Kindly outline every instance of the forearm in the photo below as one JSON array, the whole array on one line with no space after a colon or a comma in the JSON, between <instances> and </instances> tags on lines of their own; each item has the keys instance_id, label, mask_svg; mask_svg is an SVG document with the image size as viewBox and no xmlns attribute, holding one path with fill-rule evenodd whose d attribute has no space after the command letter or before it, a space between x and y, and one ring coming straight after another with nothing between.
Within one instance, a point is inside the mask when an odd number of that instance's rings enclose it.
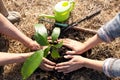
<instances>
[{"instance_id":1,"label":"forearm","mask_svg":"<svg viewBox=\"0 0 120 80\"><path fill-rule=\"evenodd\" d=\"M103 68L102 70L104 62L104 61L93 60L91 59L85 58L84 63L84 67L94 69L99 71L103 71Z\"/></svg>"},{"instance_id":2,"label":"forearm","mask_svg":"<svg viewBox=\"0 0 120 80\"><path fill-rule=\"evenodd\" d=\"M85 42L84 43L84 51L86 51L90 49L98 44L102 42L102 41L98 36L97 34L95 35L91 38L89 39Z\"/></svg>"},{"instance_id":3,"label":"forearm","mask_svg":"<svg viewBox=\"0 0 120 80\"><path fill-rule=\"evenodd\" d=\"M29 38L21 32L12 24L1 14L0 15L0 33L6 34L7 35L17 40L18 40L23 43L27 45L26 43L30 42L32 40ZM24 38L23 39L23 37L24 37Z\"/></svg>"},{"instance_id":4,"label":"forearm","mask_svg":"<svg viewBox=\"0 0 120 80\"><path fill-rule=\"evenodd\" d=\"M20 54L16 53L17 54L13 53L8 53L0 52L0 66L8 64L16 63L20 63L24 62L27 58L33 54L32 52L30 53L18 53Z\"/></svg>"}]
</instances>

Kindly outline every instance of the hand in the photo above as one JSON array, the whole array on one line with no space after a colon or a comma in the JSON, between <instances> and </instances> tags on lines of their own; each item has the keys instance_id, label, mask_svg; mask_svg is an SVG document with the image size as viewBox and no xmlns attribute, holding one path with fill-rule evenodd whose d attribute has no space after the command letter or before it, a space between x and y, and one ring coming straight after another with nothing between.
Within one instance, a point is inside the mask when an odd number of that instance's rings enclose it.
<instances>
[{"instance_id":1,"label":"hand","mask_svg":"<svg viewBox=\"0 0 120 80\"><path fill-rule=\"evenodd\" d=\"M43 60L40 66L41 69L46 71L50 71L54 70L54 69L56 65L56 63L52 62L49 60L45 58L43 58Z\"/></svg>"},{"instance_id":2,"label":"hand","mask_svg":"<svg viewBox=\"0 0 120 80\"><path fill-rule=\"evenodd\" d=\"M25 46L27 46L32 50L37 50L42 48L37 42L32 40L33 41L30 41L28 45Z\"/></svg>"},{"instance_id":3,"label":"hand","mask_svg":"<svg viewBox=\"0 0 120 80\"><path fill-rule=\"evenodd\" d=\"M72 55L66 55L68 56L63 56L68 59L69 58L70 59L71 57L71 60L67 61L68 62L63 62L56 65L55 69L59 71L58 72L68 73L81 68L84 67L84 62L86 58L80 57L82 56Z\"/></svg>"},{"instance_id":4,"label":"hand","mask_svg":"<svg viewBox=\"0 0 120 80\"><path fill-rule=\"evenodd\" d=\"M63 45L73 50L71 51L67 51L66 54L82 54L85 50L84 45L85 44L71 39L61 39L58 41L63 41Z\"/></svg>"}]
</instances>

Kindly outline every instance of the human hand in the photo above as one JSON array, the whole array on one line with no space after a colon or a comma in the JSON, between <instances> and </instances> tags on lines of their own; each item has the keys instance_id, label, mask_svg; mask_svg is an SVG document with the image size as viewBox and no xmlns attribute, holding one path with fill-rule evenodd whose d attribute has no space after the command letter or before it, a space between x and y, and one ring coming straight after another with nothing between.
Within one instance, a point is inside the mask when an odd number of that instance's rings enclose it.
<instances>
[{"instance_id":1,"label":"human hand","mask_svg":"<svg viewBox=\"0 0 120 80\"><path fill-rule=\"evenodd\" d=\"M70 59L72 59L66 62L63 62L56 65L55 69L59 72L68 73L81 68L84 67L84 62L86 58L76 55L68 55L64 56L65 58Z\"/></svg>"},{"instance_id":2,"label":"human hand","mask_svg":"<svg viewBox=\"0 0 120 80\"><path fill-rule=\"evenodd\" d=\"M42 48L44 48L37 43L38 42L31 40L33 41L30 41L28 45L25 45L28 47L32 50L37 50Z\"/></svg>"},{"instance_id":3,"label":"human hand","mask_svg":"<svg viewBox=\"0 0 120 80\"><path fill-rule=\"evenodd\" d=\"M66 54L82 54L85 50L84 45L85 44L71 39L65 38L67 39L61 39L58 41L63 41L63 45L71 49L73 50L71 51L67 51Z\"/></svg>"},{"instance_id":4,"label":"human hand","mask_svg":"<svg viewBox=\"0 0 120 80\"><path fill-rule=\"evenodd\" d=\"M51 71L54 70L54 69L56 65L57 64L45 58L43 58L43 60L41 64L40 63L40 68L43 70L47 71Z\"/></svg>"}]
</instances>

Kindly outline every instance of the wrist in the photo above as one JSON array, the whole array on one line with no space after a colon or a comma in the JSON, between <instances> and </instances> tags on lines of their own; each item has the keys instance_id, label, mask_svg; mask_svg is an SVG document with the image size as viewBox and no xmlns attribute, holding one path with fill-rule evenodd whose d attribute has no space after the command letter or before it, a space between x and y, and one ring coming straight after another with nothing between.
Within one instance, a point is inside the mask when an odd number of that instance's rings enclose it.
<instances>
[{"instance_id":1,"label":"wrist","mask_svg":"<svg viewBox=\"0 0 120 80\"><path fill-rule=\"evenodd\" d=\"M88 66L89 66L88 62L86 60L84 63L84 67L89 68Z\"/></svg>"},{"instance_id":2,"label":"wrist","mask_svg":"<svg viewBox=\"0 0 120 80\"><path fill-rule=\"evenodd\" d=\"M83 67L89 68L88 67L88 62L87 58L83 58L82 61L83 59L83 64L82 62Z\"/></svg>"},{"instance_id":3,"label":"wrist","mask_svg":"<svg viewBox=\"0 0 120 80\"><path fill-rule=\"evenodd\" d=\"M29 52L31 53L27 53L21 54L22 58L25 60L33 54L35 53L33 52Z\"/></svg>"}]
</instances>

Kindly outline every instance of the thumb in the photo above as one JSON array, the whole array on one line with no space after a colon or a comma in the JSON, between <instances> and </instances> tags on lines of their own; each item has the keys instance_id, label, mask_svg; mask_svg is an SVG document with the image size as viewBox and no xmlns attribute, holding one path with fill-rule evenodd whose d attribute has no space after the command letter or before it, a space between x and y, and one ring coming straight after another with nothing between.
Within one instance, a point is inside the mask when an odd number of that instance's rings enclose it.
<instances>
[{"instance_id":1,"label":"thumb","mask_svg":"<svg viewBox=\"0 0 120 80\"><path fill-rule=\"evenodd\" d=\"M65 55L64 58L69 59L73 58L73 56L71 55Z\"/></svg>"},{"instance_id":2,"label":"thumb","mask_svg":"<svg viewBox=\"0 0 120 80\"><path fill-rule=\"evenodd\" d=\"M76 54L76 52L74 51L67 51L66 54Z\"/></svg>"}]
</instances>

